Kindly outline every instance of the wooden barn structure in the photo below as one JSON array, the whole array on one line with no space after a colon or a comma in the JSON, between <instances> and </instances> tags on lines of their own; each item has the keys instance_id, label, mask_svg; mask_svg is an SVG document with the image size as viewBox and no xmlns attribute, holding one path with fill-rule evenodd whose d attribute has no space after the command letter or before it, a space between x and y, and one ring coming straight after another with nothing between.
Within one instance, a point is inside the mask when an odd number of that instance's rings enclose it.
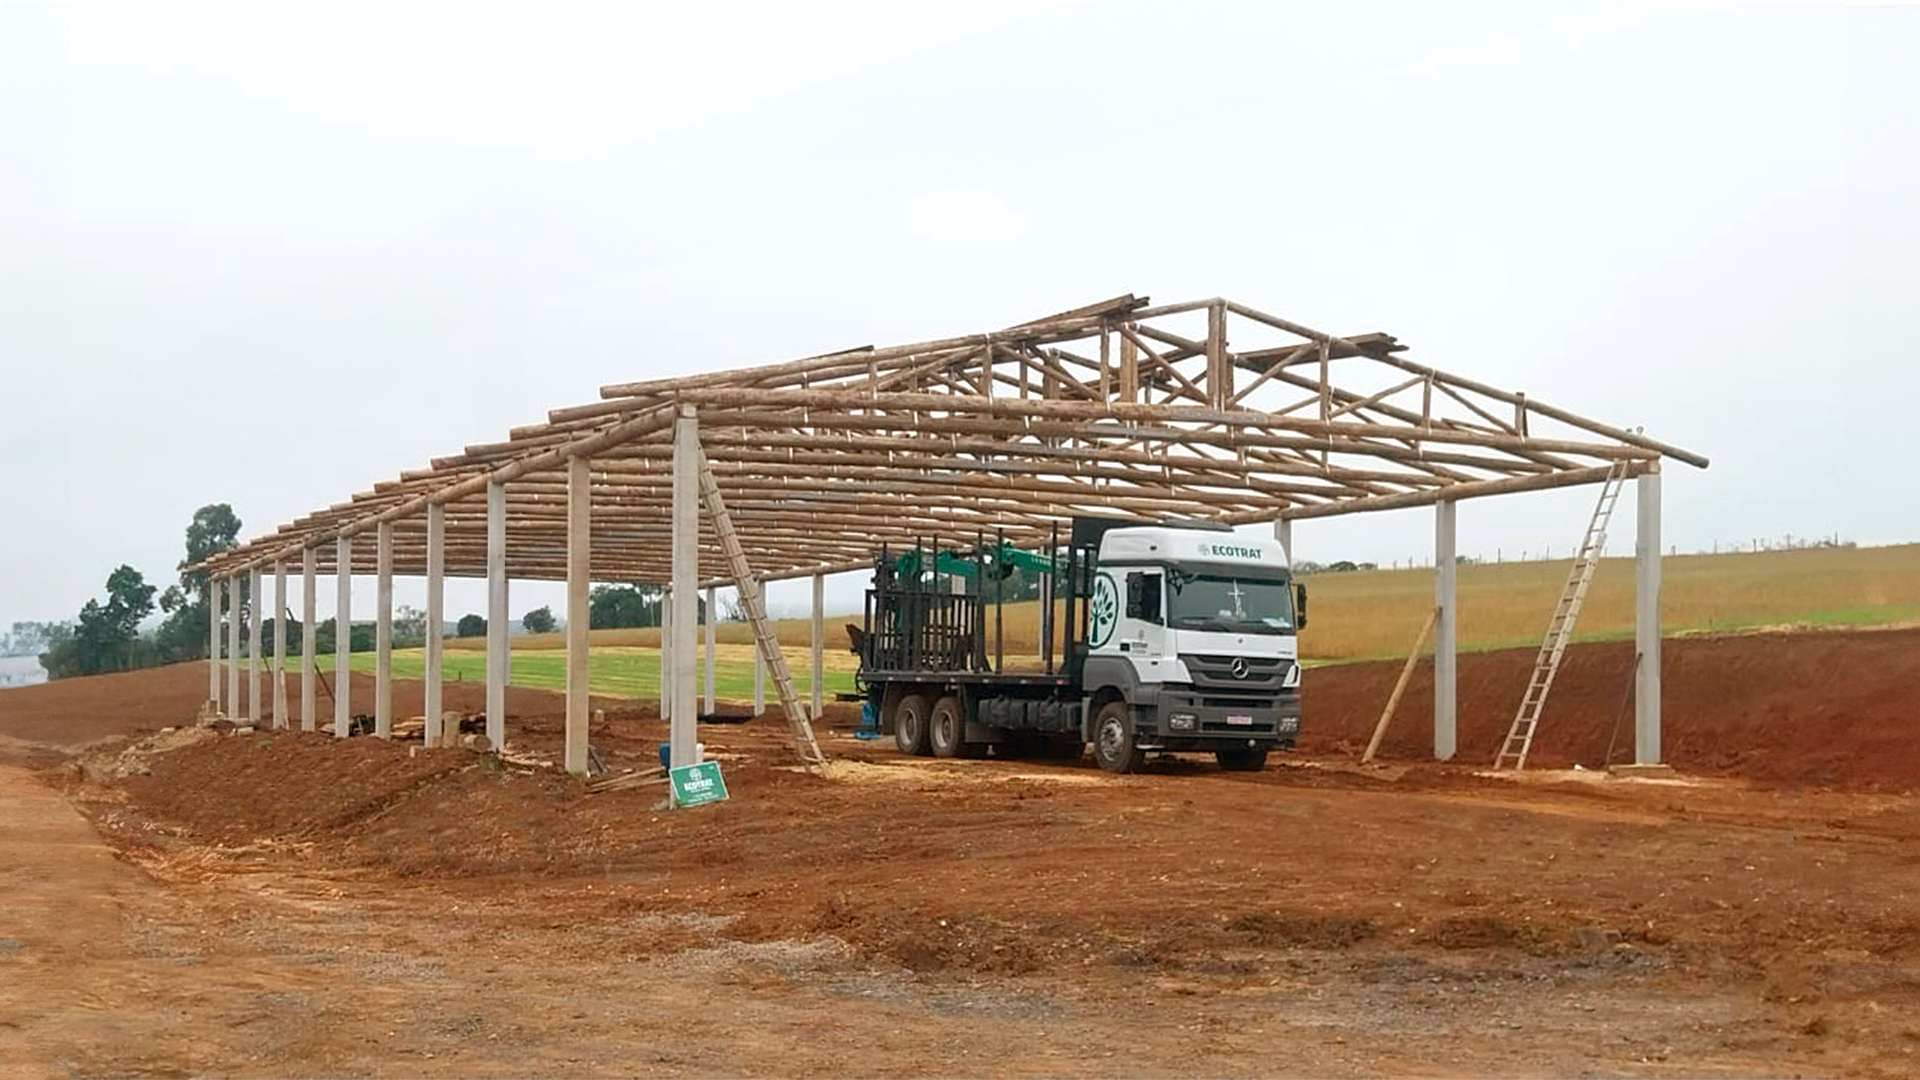
<instances>
[{"instance_id":1,"label":"wooden barn structure","mask_svg":"<svg viewBox=\"0 0 1920 1080\"><path fill-rule=\"evenodd\" d=\"M1407 358L1405 347L1384 332L1339 337L1220 297L1163 305L1126 295L998 330L893 346L858 347L777 364L619 384L600 389L600 400L549 412L547 420L470 447L281 526L200 564L212 577L211 655L219 659L223 609L233 607L238 577L262 597L262 575L275 578L274 610L286 611L288 566L297 563L302 577L301 727L315 728L314 607L317 575L334 575L340 625L350 624L350 575L371 570L378 578L378 733L391 730L391 581L395 573L427 579L426 710L430 738L439 715L443 583L447 574L488 580L487 731L495 748L504 743L509 579L565 580L567 657L565 767L587 769L589 582L655 583L668 586L662 705L676 765L692 760L696 714L696 593L717 583L737 585L755 624L762 662L785 671L761 602L761 583L810 576L814 583L812 710L790 697L785 707L802 724L820 705L822 575L871 567L871 551L931 538L966 546L985 531L1024 545L1040 544L1077 514L1156 520L1201 517L1236 525L1271 523L1290 553L1294 520L1391 508L1435 506L1436 621L1434 756L1454 756L1454 511L1460 499L1578 485L1634 482L1637 510L1636 761L1656 763L1660 754L1660 470L1663 457L1705 467L1704 456ZM258 638L257 616L225 619L229 663L223 696L218 663L210 664L209 698L237 714L240 700L241 637ZM291 725L281 674L286 643L276 640L272 722ZM259 652L249 648L250 716L261 723ZM351 708L344 678L335 697L333 731L347 735ZM337 634L337 670L346 670L350 634Z\"/></svg>"}]
</instances>

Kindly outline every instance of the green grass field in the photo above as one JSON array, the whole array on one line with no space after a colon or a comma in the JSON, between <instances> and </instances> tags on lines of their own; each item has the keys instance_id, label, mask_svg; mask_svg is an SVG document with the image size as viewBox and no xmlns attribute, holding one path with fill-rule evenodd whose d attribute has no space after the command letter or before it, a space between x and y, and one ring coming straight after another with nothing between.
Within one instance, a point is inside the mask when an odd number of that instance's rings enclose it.
<instances>
[{"instance_id":1,"label":"green grass field","mask_svg":"<svg viewBox=\"0 0 1920 1080\"><path fill-rule=\"evenodd\" d=\"M1920 543L1885 547L1669 557L1663 561L1662 618L1667 634L1728 631L1768 627L1868 627L1920 622ZM1404 656L1434 601L1430 568L1313 575L1305 579L1311 592L1310 624L1302 636L1302 652L1309 664ZM1459 644L1466 651L1538 644L1571 564L1564 561L1466 565L1459 570ZM596 693L652 698L658 695L658 629L593 631L592 686ZM1587 641L1629 637L1633 631L1633 560L1621 558L1602 561L1574 637ZM563 635L547 634L514 638L513 680L518 686L560 689L564 684ZM720 698L739 701L752 697L751 643L744 623L720 624L716 683ZM847 652L844 625L859 616L830 615L825 628L826 692L851 691L855 659ZM1009 660L1037 652L1038 605L1008 604L1003 615ZM445 660L447 679L484 678L483 639L450 640ZM775 624L803 693L807 693L809 622L789 619ZM417 679L423 665L418 649L396 652L396 674ZM372 655L363 653L353 657L354 670L372 671Z\"/></svg>"}]
</instances>

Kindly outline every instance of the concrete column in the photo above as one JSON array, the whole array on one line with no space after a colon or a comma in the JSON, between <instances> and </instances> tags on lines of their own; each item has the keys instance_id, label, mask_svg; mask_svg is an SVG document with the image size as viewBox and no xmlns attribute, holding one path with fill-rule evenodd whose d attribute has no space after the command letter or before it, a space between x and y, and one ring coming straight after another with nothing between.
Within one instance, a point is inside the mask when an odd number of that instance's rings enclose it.
<instances>
[{"instance_id":1,"label":"concrete column","mask_svg":"<svg viewBox=\"0 0 1920 1080\"><path fill-rule=\"evenodd\" d=\"M351 715L350 711L351 597L353 544L351 537L343 536L336 540L336 623L335 668L332 684L334 703L334 736L345 739L349 734Z\"/></svg>"},{"instance_id":2,"label":"concrete column","mask_svg":"<svg viewBox=\"0 0 1920 1080\"><path fill-rule=\"evenodd\" d=\"M576 455L568 457L566 655L564 767L570 774L585 775L588 769L589 653L590 605L589 601L591 504L590 459Z\"/></svg>"},{"instance_id":3,"label":"concrete column","mask_svg":"<svg viewBox=\"0 0 1920 1080\"><path fill-rule=\"evenodd\" d=\"M487 490L487 534L486 549L488 584L487 667L486 710L488 741L497 753L505 746L505 692L511 660L509 635L508 582L506 569L505 508L505 484L489 483Z\"/></svg>"},{"instance_id":4,"label":"concrete column","mask_svg":"<svg viewBox=\"0 0 1920 1080\"><path fill-rule=\"evenodd\" d=\"M765 677L766 673L765 660L757 643L753 649L754 681L753 715L757 717L764 714L766 705L765 686Z\"/></svg>"},{"instance_id":5,"label":"concrete column","mask_svg":"<svg viewBox=\"0 0 1920 1080\"><path fill-rule=\"evenodd\" d=\"M221 623L221 591L219 579L209 576L207 583L206 603L209 616L208 692L207 699L216 713L221 710L221 692L220 671L221 649L220 635Z\"/></svg>"},{"instance_id":6,"label":"concrete column","mask_svg":"<svg viewBox=\"0 0 1920 1080\"><path fill-rule=\"evenodd\" d=\"M309 732L317 730L317 706L316 665L317 631L316 622L317 588L316 582L317 550L309 547L302 550L302 613L301 702L301 729Z\"/></svg>"},{"instance_id":7,"label":"concrete column","mask_svg":"<svg viewBox=\"0 0 1920 1080\"><path fill-rule=\"evenodd\" d=\"M672 619L673 609L671 589L663 589L661 601L660 645L659 653L660 675L660 715L663 720L670 720L672 712L673 682L671 661L672 653Z\"/></svg>"},{"instance_id":8,"label":"concrete column","mask_svg":"<svg viewBox=\"0 0 1920 1080\"><path fill-rule=\"evenodd\" d=\"M240 637L242 601L239 577L230 574L225 580L227 616L227 650L225 715L237 721L242 715L241 688L239 662L241 654Z\"/></svg>"},{"instance_id":9,"label":"concrete column","mask_svg":"<svg viewBox=\"0 0 1920 1080\"><path fill-rule=\"evenodd\" d=\"M718 611L716 589L709 585L705 593L704 646L704 712L711 716L715 710L716 684L716 652Z\"/></svg>"},{"instance_id":10,"label":"concrete column","mask_svg":"<svg viewBox=\"0 0 1920 1080\"><path fill-rule=\"evenodd\" d=\"M274 561L275 599L273 613L274 632L272 646L272 673L273 683L272 724L277 730L289 727L285 673L285 660L287 649L287 570L284 558Z\"/></svg>"},{"instance_id":11,"label":"concrete column","mask_svg":"<svg viewBox=\"0 0 1920 1080\"><path fill-rule=\"evenodd\" d=\"M1276 540L1282 547L1288 565L1291 570L1293 562L1292 541L1292 519L1279 519L1274 522L1274 536Z\"/></svg>"},{"instance_id":12,"label":"concrete column","mask_svg":"<svg viewBox=\"0 0 1920 1080\"><path fill-rule=\"evenodd\" d=\"M1638 477L1636 495L1637 522L1636 563L1636 647L1639 657L1635 678L1635 763L1645 765L1661 762L1661 626L1659 609L1661 576L1661 525L1660 476L1656 462L1653 470Z\"/></svg>"},{"instance_id":13,"label":"concrete column","mask_svg":"<svg viewBox=\"0 0 1920 1080\"><path fill-rule=\"evenodd\" d=\"M394 530L391 522L383 521L377 525L376 538L376 648L375 735L385 739L391 737L393 716L392 659L393 574L393 548Z\"/></svg>"},{"instance_id":14,"label":"concrete column","mask_svg":"<svg viewBox=\"0 0 1920 1080\"><path fill-rule=\"evenodd\" d=\"M262 615L264 596L261 568L257 565L249 570L249 602L246 609L247 620L248 692L248 715L250 726L259 727L263 719L261 665L263 620Z\"/></svg>"},{"instance_id":15,"label":"concrete column","mask_svg":"<svg viewBox=\"0 0 1920 1080\"><path fill-rule=\"evenodd\" d=\"M1456 521L1457 501L1446 500L1436 503L1435 568L1435 605L1440 610L1435 630L1434 720L1433 725L1434 755L1437 760L1452 760L1456 750L1456 716L1457 694L1456 669Z\"/></svg>"},{"instance_id":16,"label":"concrete column","mask_svg":"<svg viewBox=\"0 0 1920 1080\"><path fill-rule=\"evenodd\" d=\"M428 506L428 535L426 621L424 645L424 709L429 730L439 736L431 745L449 745L457 739L458 730L444 731L440 727L444 703L443 652L445 549L445 508L443 504L433 503Z\"/></svg>"},{"instance_id":17,"label":"concrete column","mask_svg":"<svg viewBox=\"0 0 1920 1080\"><path fill-rule=\"evenodd\" d=\"M812 580L811 665L811 717L817 718L821 716L824 700L824 666L823 662L824 575L814 574Z\"/></svg>"},{"instance_id":18,"label":"concrete column","mask_svg":"<svg viewBox=\"0 0 1920 1080\"><path fill-rule=\"evenodd\" d=\"M670 765L677 768L697 762L697 714L695 697L697 596L699 572L699 472L700 450L698 422L689 408L675 422L672 468L671 631L671 674Z\"/></svg>"}]
</instances>

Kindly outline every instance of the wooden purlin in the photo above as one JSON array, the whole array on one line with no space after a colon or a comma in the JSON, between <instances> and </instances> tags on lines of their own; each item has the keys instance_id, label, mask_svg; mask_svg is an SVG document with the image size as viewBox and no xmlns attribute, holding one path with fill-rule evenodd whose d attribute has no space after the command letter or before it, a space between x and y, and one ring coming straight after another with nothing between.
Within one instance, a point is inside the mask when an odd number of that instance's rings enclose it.
<instances>
[{"instance_id":1,"label":"wooden purlin","mask_svg":"<svg viewBox=\"0 0 1920 1080\"><path fill-rule=\"evenodd\" d=\"M969 530L981 515L1002 515L1017 528L1037 529L1077 511L1152 516L1175 504L1231 522L1312 516L1594 481L1593 471L1624 459L1637 471L1661 455L1704 467L1702 456L1408 360L1390 334L1328 335L1220 297L1156 306L1130 294L982 334L824 353L778 364L603 387L601 402L550 411L545 422L513 429L504 441L474 444L207 560L202 566L224 573L315 549L330 559L329 541L395 522L409 564L413 520L430 504L445 506L451 535L450 570L476 546L487 484L507 482L510 525L551 523L564 506L550 497L571 454L593 457L596 512L615 524L650 527L663 516L667 490L659 418L681 403L698 405L715 468L739 480L742 541L787 569L842 556L846 547L815 535L780 533L786 522L808 522L814 534L920 508L927 514L909 526L925 536L944 520ZM596 527L609 573L652 574L662 562ZM510 558L515 575L546 572L550 544L522 548ZM1392 385L1341 386L1348 363L1394 371ZM1284 386L1312 395L1294 404L1258 405L1254 399ZM1204 341L1155 320L1205 318ZM1544 418L1580 433L1568 439L1528 422ZM1401 395L1418 392L1419 409L1395 404ZM1255 331L1297 339L1266 345Z\"/></svg>"}]
</instances>

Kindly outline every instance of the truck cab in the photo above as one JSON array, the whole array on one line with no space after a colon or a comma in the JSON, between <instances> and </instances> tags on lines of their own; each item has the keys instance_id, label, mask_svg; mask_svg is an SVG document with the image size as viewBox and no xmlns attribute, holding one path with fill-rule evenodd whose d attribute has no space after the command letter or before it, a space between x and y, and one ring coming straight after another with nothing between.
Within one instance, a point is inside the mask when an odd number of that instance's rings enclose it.
<instances>
[{"instance_id":1,"label":"truck cab","mask_svg":"<svg viewBox=\"0 0 1920 1080\"><path fill-rule=\"evenodd\" d=\"M1111 527L1101 536L1090 588L1085 658L1082 667L1084 733L1102 767L1127 772L1146 751L1211 751L1226 769L1259 769L1271 749L1291 747L1298 732L1300 673L1296 635L1304 612L1304 590L1294 587L1283 548L1274 541L1191 525Z\"/></svg>"},{"instance_id":2,"label":"truck cab","mask_svg":"<svg viewBox=\"0 0 1920 1080\"><path fill-rule=\"evenodd\" d=\"M1130 772L1150 753L1211 752L1225 770L1258 770L1271 750L1292 748L1301 719L1297 632L1305 623L1306 590L1293 583L1283 549L1272 540L1243 536L1218 523L1075 518L1066 545L1057 534L1036 553L983 537L972 552L929 548L877 553L864 624L852 638L861 662L857 680L871 713L904 753L943 756L1081 756L1090 743L1097 764L1111 772ZM985 586L1018 568L1041 575L1039 668L1004 663L1004 590Z\"/></svg>"}]
</instances>

